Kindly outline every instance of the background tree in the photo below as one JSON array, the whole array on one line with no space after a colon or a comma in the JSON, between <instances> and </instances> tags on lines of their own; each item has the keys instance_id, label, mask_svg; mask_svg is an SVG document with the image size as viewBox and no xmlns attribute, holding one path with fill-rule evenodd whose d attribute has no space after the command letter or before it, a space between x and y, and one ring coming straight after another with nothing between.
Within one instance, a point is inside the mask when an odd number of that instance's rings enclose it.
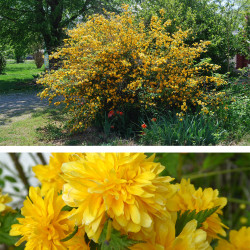
<instances>
[{"instance_id":1,"label":"background tree","mask_svg":"<svg viewBox=\"0 0 250 250\"><path fill-rule=\"evenodd\" d=\"M65 28L71 27L76 23L85 20L86 15L103 12L103 8L109 11L119 12L121 3L121 1L115 0L110 1L108 0L103 1L97 0L21 0L8 0L0 2L0 33L2 37L9 37L9 40L13 41L18 40L18 46L23 45L22 48L26 48L31 40L39 41L41 44L41 39L44 43L45 47L49 54L57 47L60 46L62 41L65 37Z\"/></svg>"},{"instance_id":2,"label":"background tree","mask_svg":"<svg viewBox=\"0 0 250 250\"><path fill-rule=\"evenodd\" d=\"M239 27L240 22L237 22L241 13L240 11L245 5L246 0L240 0L242 4L235 5L229 0L227 2L223 1L197 0L157 0L155 1L147 0L143 2L139 11L141 17L144 17L146 22L148 22L153 14L158 13L161 8L166 10L165 18L173 20L170 32L174 32L179 26L184 30L191 29L193 32L188 38L186 42L189 43L198 42L201 40L207 40L212 41L207 53L203 54L203 57L210 57L213 63L219 64L224 72L228 71L228 59L235 55L237 50L238 37L231 33Z\"/></svg>"}]
</instances>

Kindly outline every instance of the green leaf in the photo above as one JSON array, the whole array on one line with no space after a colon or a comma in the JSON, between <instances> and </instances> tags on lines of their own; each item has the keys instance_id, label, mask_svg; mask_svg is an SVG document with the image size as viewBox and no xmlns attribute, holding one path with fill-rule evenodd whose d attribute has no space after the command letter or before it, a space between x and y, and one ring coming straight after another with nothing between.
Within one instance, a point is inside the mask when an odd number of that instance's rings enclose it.
<instances>
[{"instance_id":1,"label":"green leaf","mask_svg":"<svg viewBox=\"0 0 250 250\"><path fill-rule=\"evenodd\" d=\"M72 207L71 207L67 205L66 205L60 210L63 211L70 211L74 208Z\"/></svg>"},{"instance_id":2,"label":"green leaf","mask_svg":"<svg viewBox=\"0 0 250 250\"><path fill-rule=\"evenodd\" d=\"M16 192L20 192L20 189L18 187L14 186L13 188Z\"/></svg>"},{"instance_id":3,"label":"green leaf","mask_svg":"<svg viewBox=\"0 0 250 250\"><path fill-rule=\"evenodd\" d=\"M69 235L65 238L60 241L64 242L70 240L72 237L73 239L73 237L78 231L78 226L75 226L74 229L74 231Z\"/></svg>"},{"instance_id":4,"label":"green leaf","mask_svg":"<svg viewBox=\"0 0 250 250\"><path fill-rule=\"evenodd\" d=\"M138 241L130 239L129 239L127 235L120 235L122 234L118 231L112 228L111 234L110 236L110 240L107 241L106 238L108 225L108 221L106 221L103 229L99 239L99 243L101 244L101 250L120 250L129 249L129 247L142 242L143 241Z\"/></svg>"},{"instance_id":5,"label":"green leaf","mask_svg":"<svg viewBox=\"0 0 250 250\"><path fill-rule=\"evenodd\" d=\"M4 179L8 181L13 183L17 182L16 179L11 176L5 176Z\"/></svg>"},{"instance_id":6,"label":"green leaf","mask_svg":"<svg viewBox=\"0 0 250 250\"><path fill-rule=\"evenodd\" d=\"M3 170L4 169L0 168L0 176L2 174Z\"/></svg>"},{"instance_id":7,"label":"green leaf","mask_svg":"<svg viewBox=\"0 0 250 250\"><path fill-rule=\"evenodd\" d=\"M11 225L16 224L18 223L17 218L23 216L19 213L13 213L9 212L3 216L0 215L0 244L14 245L17 241L20 238L18 237L8 235L11 228Z\"/></svg>"},{"instance_id":8,"label":"green leaf","mask_svg":"<svg viewBox=\"0 0 250 250\"><path fill-rule=\"evenodd\" d=\"M5 182L1 179L0 180L0 188L3 188L5 186Z\"/></svg>"},{"instance_id":9,"label":"green leaf","mask_svg":"<svg viewBox=\"0 0 250 250\"><path fill-rule=\"evenodd\" d=\"M162 175L167 176L165 175L169 175L172 177L176 178L177 176L177 170L179 161L179 157L180 157L178 153L167 153L161 154L163 153L158 153L157 155L156 153L156 157L155 161L158 162L160 162L165 168L162 173Z\"/></svg>"},{"instance_id":10,"label":"green leaf","mask_svg":"<svg viewBox=\"0 0 250 250\"><path fill-rule=\"evenodd\" d=\"M194 219L197 220L197 228L199 228L201 227L203 222L216 211L219 207L220 206L216 206L216 207L209 209L203 210L196 213L196 210L188 210L182 213L181 214L181 210L177 212L176 229L175 227L176 232L176 236L178 236L182 231L186 224L190 221Z\"/></svg>"}]
</instances>

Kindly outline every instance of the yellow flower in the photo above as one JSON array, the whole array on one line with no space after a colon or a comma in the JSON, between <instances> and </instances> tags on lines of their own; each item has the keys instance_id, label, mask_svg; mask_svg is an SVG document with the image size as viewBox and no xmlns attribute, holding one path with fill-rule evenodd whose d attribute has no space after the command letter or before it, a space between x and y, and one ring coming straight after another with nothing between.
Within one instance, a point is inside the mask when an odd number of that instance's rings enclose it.
<instances>
[{"instance_id":1,"label":"yellow flower","mask_svg":"<svg viewBox=\"0 0 250 250\"><path fill-rule=\"evenodd\" d=\"M187 223L180 234L177 236L175 236L175 223L173 219L166 218L164 221L158 218L155 218L154 231L154 235L152 235L151 239L146 242L148 243L143 243L137 244L130 249L133 250L182 250L186 249L191 250L208 250L212 249L207 240L207 233L201 229L197 229L197 221L193 220Z\"/></svg>"},{"instance_id":2,"label":"yellow flower","mask_svg":"<svg viewBox=\"0 0 250 250\"><path fill-rule=\"evenodd\" d=\"M170 214L166 210L165 205L169 195L173 195L174 188L169 182L173 179L169 177L158 177L164 168L160 163L153 162L154 156L148 158L142 153L87 153L86 157L82 158L77 161L63 164L62 169L64 173L65 179L68 183L63 186L63 198L67 205L77 208L72 211L70 219L74 220L77 225L84 225L87 236L97 242L107 216L113 219L113 227L119 230L123 233L134 232L138 232L142 229L147 229L151 227L153 215L166 217Z\"/></svg>"},{"instance_id":3,"label":"yellow flower","mask_svg":"<svg viewBox=\"0 0 250 250\"><path fill-rule=\"evenodd\" d=\"M0 214L3 214L8 212L12 212L14 211L11 207L6 205L6 203L8 203L12 201L12 200L11 196L10 198L8 194L2 194L2 189L0 189Z\"/></svg>"},{"instance_id":4,"label":"yellow flower","mask_svg":"<svg viewBox=\"0 0 250 250\"><path fill-rule=\"evenodd\" d=\"M220 221L219 214L222 214L222 208L226 205L227 201L225 197L218 197L219 192L210 188L206 188L203 190L200 188L196 190L194 185L190 184L190 180L182 179L180 184L175 184L178 190L175 196L171 197L171 202L167 203L167 206L170 211L176 211L180 210L184 212L184 211L189 210L196 210L196 212L203 210L210 209L219 206L216 212L209 216L203 224L202 229L207 232L209 240L213 238L218 238L217 234L226 235L226 233L223 227L227 227Z\"/></svg>"},{"instance_id":5,"label":"yellow flower","mask_svg":"<svg viewBox=\"0 0 250 250\"><path fill-rule=\"evenodd\" d=\"M250 250L250 227L242 227L239 231L233 230L230 231L229 236L229 241L223 239L219 239L218 246L214 249L219 250Z\"/></svg>"},{"instance_id":6,"label":"yellow flower","mask_svg":"<svg viewBox=\"0 0 250 250\"><path fill-rule=\"evenodd\" d=\"M79 228L77 233L68 241L65 242L66 245L68 250L88 250L90 249L89 245L86 244L85 239L85 232L84 228Z\"/></svg>"},{"instance_id":7,"label":"yellow flower","mask_svg":"<svg viewBox=\"0 0 250 250\"><path fill-rule=\"evenodd\" d=\"M44 195L52 188L54 188L59 193L62 189L63 185L65 182L61 176L62 174L61 167L63 163L68 162L73 159L72 153L52 153L52 155L50 158L49 165L39 165L35 166L32 168L34 173L41 183L42 184L41 191L42 195Z\"/></svg>"},{"instance_id":8,"label":"yellow flower","mask_svg":"<svg viewBox=\"0 0 250 250\"><path fill-rule=\"evenodd\" d=\"M246 209L246 205L244 204L240 204L239 208L243 210Z\"/></svg>"},{"instance_id":9,"label":"yellow flower","mask_svg":"<svg viewBox=\"0 0 250 250\"><path fill-rule=\"evenodd\" d=\"M248 221L249 220L245 217L244 216L240 217L240 223L242 224L246 224Z\"/></svg>"},{"instance_id":10,"label":"yellow flower","mask_svg":"<svg viewBox=\"0 0 250 250\"><path fill-rule=\"evenodd\" d=\"M29 250L44 249L67 249L65 243L60 241L69 235L73 230L74 226L72 222L67 219L69 213L61 210L65 205L61 197L52 189L48 191L47 195L43 199L39 188L31 187L29 191L29 196L24 202L24 207L20 210L24 218L18 218L19 224L13 224L10 233L11 236L16 236L20 235L23 237L14 245L19 246L22 242L27 241L25 249Z\"/></svg>"}]
</instances>

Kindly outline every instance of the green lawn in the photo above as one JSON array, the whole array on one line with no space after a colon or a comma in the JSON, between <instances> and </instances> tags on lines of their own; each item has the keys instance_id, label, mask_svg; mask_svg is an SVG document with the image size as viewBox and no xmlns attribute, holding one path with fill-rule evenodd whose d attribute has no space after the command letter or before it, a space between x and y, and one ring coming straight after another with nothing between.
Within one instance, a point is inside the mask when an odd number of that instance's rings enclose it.
<instances>
[{"instance_id":1,"label":"green lawn","mask_svg":"<svg viewBox=\"0 0 250 250\"><path fill-rule=\"evenodd\" d=\"M0 126L0 146L29 146L36 145L40 146L45 145L55 145L53 141L48 139L52 139L46 134L39 133L39 128L49 126L49 124L60 124L61 114L60 110L56 110L52 108L40 109L42 110L31 111L30 114L25 114L20 117L14 121L10 121L6 125Z\"/></svg>"},{"instance_id":2,"label":"green lawn","mask_svg":"<svg viewBox=\"0 0 250 250\"><path fill-rule=\"evenodd\" d=\"M107 136L103 133L92 128L88 129L85 132L76 134L70 134L68 130L64 128L64 124L63 122L66 118L67 114L62 111L61 109L49 107L44 109L33 111L29 114L25 114L20 117L14 121L10 121L5 125L0 126L0 146L52 146L75 145L126 145L131 146L136 144L132 139L130 140L121 139L121 138L113 136Z\"/></svg>"},{"instance_id":3,"label":"green lawn","mask_svg":"<svg viewBox=\"0 0 250 250\"><path fill-rule=\"evenodd\" d=\"M23 63L16 64L13 60L8 60L7 63L6 69L4 74L0 75L0 93L7 93L12 92L32 90L37 88L37 86L33 84L34 76L36 76L40 73L44 71L44 65L41 69L37 69L35 64L33 60L26 61Z\"/></svg>"}]
</instances>

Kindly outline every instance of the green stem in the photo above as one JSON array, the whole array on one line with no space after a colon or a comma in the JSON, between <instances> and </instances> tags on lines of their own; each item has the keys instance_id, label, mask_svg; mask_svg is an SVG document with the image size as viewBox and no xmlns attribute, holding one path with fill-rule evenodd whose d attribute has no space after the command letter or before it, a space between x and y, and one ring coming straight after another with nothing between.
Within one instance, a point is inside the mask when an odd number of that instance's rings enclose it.
<instances>
[{"instance_id":1,"label":"green stem","mask_svg":"<svg viewBox=\"0 0 250 250\"><path fill-rule=\"evenodd\" d=\"M194 179L207 177L217 175L230 173L235 172L250 171L250 168L236 168L238 169L233 169L217 171L204 173L196 174L184 175L183 178L188 179L194 180L192 179Z\"/></svg>"},{"instance_id":2,"label":"green stem","mask_svg":"<svg viewBox=\"0 0 250 250\"><path fill-rule=\"evenodd\" d=\"M182 174L182 168L184 160L183 157L184 159L184 155L183 154L179 154L179 159L177 169L177 176L178 180L181 180Z\"/></svg>"},{"instance_id":3,"label":"green stem","mask_svg":"<svg viewBox=\"0 0 250 250\"><path fill-rule=\"evenodd\" d=\"M243 200L235 198L227 198L228 202L236 203L250 205L250 201Z\"/></svg>"},{"instance_id":4,"label":"green stem","mask_svg":"<svg viewBox=\"0 0 250 250\"><path fill-rule=\"evenodd\" d=\"M105 242L108 243L109 242L111 238L112 226L112 221L109 217L108 222L107 231L106 238Z\"/></svg>"}]
</instances>

